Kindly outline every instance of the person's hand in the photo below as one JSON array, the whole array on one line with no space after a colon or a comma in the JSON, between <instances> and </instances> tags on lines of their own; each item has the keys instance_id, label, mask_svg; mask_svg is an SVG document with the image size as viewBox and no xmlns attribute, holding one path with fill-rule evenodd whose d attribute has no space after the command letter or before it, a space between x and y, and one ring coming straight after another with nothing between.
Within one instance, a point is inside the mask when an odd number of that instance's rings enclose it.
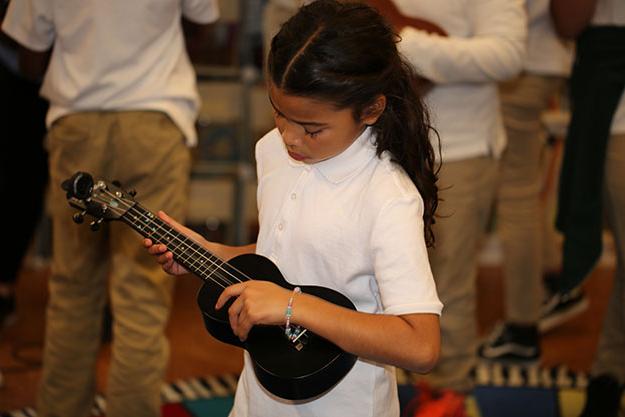
<instances>
[{"instance_id":1,"label":"person's hand","mask_svg":"<svg viewBox=\"0 0 625 417\"><path fill-rule=\"evenodd\" d=\"M365 3L374 8L386 19L396 33L400 33L405 27L411 27L425 32L442 36L447 36L447 33L439 26L429 21L420 18L405 16L396 6L392 0L365 0ZM422 96L428 94L434 86L433 82L425 77L419 76L416 81L419 92Z\"/></svg>"},{"instance_id":2,"label":"person's hand","mask_svg":"<svg viewBox=\"0 0 625 417\"><path fill-rule=\"evenodd\" d=\"M292 292L271 282L258 280L250 280L227 287L218 298L215 308L220 310L231 297L237 297L228 310L230 325L235 335L242 341L246 340L249 332L255 324L276 325L285 324L285 311ZM297 299L301 294L294 298L293 308L297 308Z\"/></svg>"},{"instance_id":3,"label":"person's hand","mask_svg":"<svg viewBox=\"0 0 625 417\"><path fill-rule=\"evenodd\" d=\"M392 0L365 0L365 3L374 8L384 17L397 33L401 32L407 26L427 32L437 34L441 36L447 36L447 33L440 27L434 23L419 18L407 16L400 12Z\"/></svg>"},{"instance_id":4,"label":"person's hand","mask_svg":"<svg viewBox=\"0 0 625 417\"><path fill-rule=\"evenodd\" d=\"M169 250L165 244L154 243L151 239L147 238L144 241L144 245L150 254L155 256L158 263L161 264L163 270L169 274L177 276L189 273L189 271L173 260L173 253ZM178 231L199 243L205 240L202 236L179 223L170 217L163 211L159 211L157 216Z\"/></svg>"}]
</instances>

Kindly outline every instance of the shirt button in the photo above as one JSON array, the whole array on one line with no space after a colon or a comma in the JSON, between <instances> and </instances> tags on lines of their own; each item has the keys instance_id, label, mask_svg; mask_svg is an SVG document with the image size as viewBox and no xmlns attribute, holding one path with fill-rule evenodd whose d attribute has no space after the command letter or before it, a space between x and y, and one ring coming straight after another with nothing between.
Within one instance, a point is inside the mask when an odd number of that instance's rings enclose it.
<instances>
[{"instance_id":1,"label":"shirt button","mask_svg":"<svg viewBox=\"0 0 625 417\"><path fill-rule=\"evenodd\" d=\"M278 228L280 231L284 229L284 227L283 223L279 223L278 226Z\"/></svg>"},{"instance_id":2,"label":"shirt button","mask_svg":"<svg viewBox=\"0 0 625 417\"><path fill-rule=\"evenodd\" d=\"M292 199L290 200L295 200L297 198L296 193L292 193L290 197Z\"/></svg>"}]
</instances>

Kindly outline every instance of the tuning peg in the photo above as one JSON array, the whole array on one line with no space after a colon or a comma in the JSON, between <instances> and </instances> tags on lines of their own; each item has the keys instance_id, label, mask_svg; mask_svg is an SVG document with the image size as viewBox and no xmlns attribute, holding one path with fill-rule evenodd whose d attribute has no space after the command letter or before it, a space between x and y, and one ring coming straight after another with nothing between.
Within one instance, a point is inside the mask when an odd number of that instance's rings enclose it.
<instances>
[{"instance_id":1,"label":"tuning peg","mask_svg":"<svg viewBox=\"0 0 625 417\"><path fill-rule=\"evenodd\" d=\"M82 224L84 220L84 216L85 216L87 212L85 209L84 211L75 213L72 217L73 221L78 224Z\"/></svg>"},{"instance_id":2,"label":"tuning peg","mask_svg":"<svg viewBox=\"0 0 625 417\"><path fill-rule=\"evenodd\" d=\"M100 228L100 226L104 219L102 218L98 218L100 219L95 220L90 223L90 229L93 231L98 231Z\"/></svg>"},{"instance_id":3,"label":"tuning peg","mask_svg":"<svg viewBox=\"0 0 625 417\"><path fill-rule=\"evenodd\" d=\"M69 193L71 191L72 183L71 179L67 179L62 182L61 187L63 190Z\"/></svg>"},{"instance_id":4,"label":"tuning peg","mask_svg":"<svg viewBox=\"0 0 625 417\"><path fill-rule=\"evenodd\" d=\"M115 186L121 188L122 186L121 182L118 180L114 180L110 183Z\"/></svg>"},{"instance_id":5,"label":"tuning peg","mask_svg":"<svg viewBox=\"0 0 625 417\"><path fill-rule=\"evenodd\" d=\"M134 189L132 189L128 191L128 194L133 197L135 197L137 193L138 192Z\"/></svg>"},{"instance_id":6,"label":"tuning peg","mask_svg":"<svg viewBox=\"0 0 625 417\"><path fill-rule=\"evenodd\" d=\"M90 197L94 184L92 176L90 174L83 172L77 172L70 178L62 182L61 186L63 190L67 191L67 199L74 197L80 200L84 200Z\"/></svg>"}]
</instances>

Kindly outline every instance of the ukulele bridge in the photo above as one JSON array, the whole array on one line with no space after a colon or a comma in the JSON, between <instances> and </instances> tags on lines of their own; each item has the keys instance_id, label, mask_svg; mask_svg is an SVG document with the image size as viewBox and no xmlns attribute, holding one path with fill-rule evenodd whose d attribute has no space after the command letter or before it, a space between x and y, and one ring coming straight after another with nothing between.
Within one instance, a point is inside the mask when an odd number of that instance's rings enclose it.
<instances>
[{"instance_id":1,"label":"ukulele bridge","mask_svg":"<svg viewBox=\"0 0 625 417\"><path fill-rule=\"evenodd\" d=\"M291 343L291 344L297 351L301 351L305 346L308 342L308 338L307 329L303 328L299 326L295 326L291 335L291 337L287 337Z\"/></svg>"}]
</instances>

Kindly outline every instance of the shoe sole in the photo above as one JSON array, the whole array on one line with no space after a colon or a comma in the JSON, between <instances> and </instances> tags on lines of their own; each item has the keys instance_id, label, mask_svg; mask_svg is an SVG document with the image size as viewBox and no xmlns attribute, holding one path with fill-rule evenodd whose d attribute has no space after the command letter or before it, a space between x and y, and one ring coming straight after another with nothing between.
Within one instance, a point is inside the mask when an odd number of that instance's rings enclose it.
<instances>
[{"instance_id":1,"label":"shoe sole","mask_svg":"<svg viewBox=\"0 0 625 417\"><path fill-rule=\"evenodd\" d=\"M571 308L558 314L542 320L539 322L538 329L541 333L545 333L569 320L575 316L579 315L587 309L589 305L588 299L584 298L583 300Z\"/></svg>"}]
</instances>

